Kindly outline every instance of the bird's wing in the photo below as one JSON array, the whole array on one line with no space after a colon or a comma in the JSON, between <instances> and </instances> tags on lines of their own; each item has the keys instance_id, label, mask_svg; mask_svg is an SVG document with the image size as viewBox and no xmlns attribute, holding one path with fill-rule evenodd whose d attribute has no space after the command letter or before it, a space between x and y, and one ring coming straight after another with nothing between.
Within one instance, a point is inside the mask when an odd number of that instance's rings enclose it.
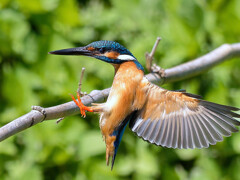
<instances>
[{"instance_id":1,"label":"bird's wing","mask_svg":"<svg viewBox=\"0 0 240 180\"><path fill-rule=\"evenodd\" d=\"M211 144L216 144L216 142L224 140L222 136L230 136L232 132L236 132L239 130L234 126L239 126L240 124L234 117L240 118L239 114L232 112L240 110L240 109L233 107L217 104L199 99L200 96L195 95L184 92L168 91L161 88L153 84L149 84L147 98L145 105L131 119L129 124L132 131L136 133L140 137L149 142L158 145L171 148L200 148L207 147Z\"/></svg>"}]
</instances>

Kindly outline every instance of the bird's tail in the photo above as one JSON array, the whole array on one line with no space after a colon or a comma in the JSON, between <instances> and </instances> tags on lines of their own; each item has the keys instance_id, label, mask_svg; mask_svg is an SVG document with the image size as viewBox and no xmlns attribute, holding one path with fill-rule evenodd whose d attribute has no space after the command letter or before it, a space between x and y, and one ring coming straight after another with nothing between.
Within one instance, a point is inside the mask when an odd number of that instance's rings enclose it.
<instances>
[{"instance_id":1,"label":"bird's tail","mask_svg":"<svg viewBox=\"0 0 240 180\"><path fill-rule=\"evenodd\" d=\"M106 162L108 166L111 158L112 158L111 163L111 170L112 170L114 165L115 159L117 152L119 146L124 132L127 124L125 121L125 123L119 126L118 129L113 132L113 134L106 138Z\"/></svg>"}]
</instances>

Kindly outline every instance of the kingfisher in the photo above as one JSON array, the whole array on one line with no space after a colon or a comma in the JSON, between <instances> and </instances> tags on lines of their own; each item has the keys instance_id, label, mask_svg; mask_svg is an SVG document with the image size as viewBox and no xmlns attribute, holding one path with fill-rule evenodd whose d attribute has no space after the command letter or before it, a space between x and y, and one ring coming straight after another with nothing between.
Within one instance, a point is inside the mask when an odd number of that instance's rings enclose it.
<instances>
[{"instance_id":1,"label":"kingfisher","mask_svg":"<svg viewBox=\"0 0 240 180\"><path fill-rule=\"evenodd\" d=\"M139 137L148 142L162 147L183 149L206 148L223 140L223 136L229 136L234 132L238 131L237 127L240 123L236 118L240 118L240 115L235 112L240 110L239 108L214 103L208 101L202 100L200 96L188 93L184 91L175 91L167 90L148 81L144 74L144 69L135 56L127 49L118 43L113 41L102 40L93 42L86 46L59 50L49 52L50 54L63 55L89 56L111 64L115 68L115 73L110 93L105 103L92 104L90 107L86 106L81 102L80 96L77 92L77 100L72 96L73 100L80 109L82 116L86 116L85 111L97 113L100 115L99 123L102 135L106 145L106 162L108 166L111 158L111 170L113 167L119 145L121 141L125 128L129 124L130 129Z\"/></svg>"}]
</instances>

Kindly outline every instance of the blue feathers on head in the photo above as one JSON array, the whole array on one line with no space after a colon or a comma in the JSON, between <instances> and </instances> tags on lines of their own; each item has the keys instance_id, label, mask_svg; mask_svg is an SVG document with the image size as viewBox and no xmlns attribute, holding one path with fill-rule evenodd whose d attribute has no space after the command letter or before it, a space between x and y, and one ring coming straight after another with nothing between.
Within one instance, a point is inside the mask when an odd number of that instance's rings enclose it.
<instances>
[{"instance_id":1,"label":"blue feathers on head","mask_svg":"<svg viewBox=\"0 0 240 180\"><path fill-rule=\"evenodd\" d=\"M114 51L124 55L129 55L135 58L136 59L130 51L120 44L116 42L112 41L104 40L100 40L102 41L97 41L93 42L86 46L87 48L90 47L91 47L98 50L99 52L103 53L107 51ZM124 62L123 60L116 59L112 59L105 56L103 56L95 55L94 57L96 58L104 61L110 63L120 64ZM136 63L137 68L143 71L144 71L144 69L140 63L136 60L134 60L135 65Z\"/></svg>"},{"instance_id":2,"label":"blue feathers on head","mask_svg":"<svg viewBox=\"0 0 240 180\"><path fill-rule=\"evenodd\" d=\"M104 40L100 40L102 41L97 41L90 43L92 44L87 45L87 47L92 47L98 49L104 48L102 49L106 50L113 50L120 53L121 54L127 54L133 56L131 52L123 46L120 44L116 42L112 41Z\"/></svg>"}]
</instances>

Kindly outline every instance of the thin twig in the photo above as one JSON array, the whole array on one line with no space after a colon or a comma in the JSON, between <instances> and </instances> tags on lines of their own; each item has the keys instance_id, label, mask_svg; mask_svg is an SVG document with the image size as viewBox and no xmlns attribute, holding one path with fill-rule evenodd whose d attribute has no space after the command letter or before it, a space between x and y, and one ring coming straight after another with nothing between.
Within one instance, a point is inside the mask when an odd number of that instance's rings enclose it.
<instances>
[{"instance_id":1,"label":"thin twig","mask_svg":"<svg viewBox=\"0 0 240 180\"><path fill-rule=\"evenodd\" d=\"M81 73L80 79L78 85L77 93L80 94L81 97L85 95L85 93L82 93L81 89L83 77L84 75L85 69L83 66ZM61 122L65 117L60 117L56 122L57 124Z\"/></svg>"},{"instance_id":2,"label":"thin twig","mask_svg":"<svg viewBox=\"0 0 240 180\"><path fill-rule=\"evenodd\" d=\"M159 74L155 73L146 74L146 78L151 82L158 83L165 83L173 82L188 78L204 72L209 69L226 60L240 55L240 43L236 43L234 44L225 44L221 46L209 53L203 56L183 64L165 70L165 81L163 82L163 78ZM78 114L80 113L78 106L72 101L66 103L51 107L45 108L43 112L41 108L37 110L34 109L28 113L12 121L0 128L0 142L7 138L14 135L19 132L33 126L38 123L46 120L50 120L68 116ZM101 102L106 99L110 92L110 88L102 90L94 90L88 95L81 98L83 104L88 105L95 102Z\"/></svg>"},{"instance_id":3,"label":"thin twig","mask_svg":"<svg viewBox=\"0 0 240 180\"><path fill-rule=\"evenodd\" d=\"M66 117L62 117L60 118L55 122L58 124Z\"/></svg>"},{"instance_id":4,"label":"thin twig","mask_svg":"<svg viewBox=\"0 0 240 180\"><path fill-rule=\"evenodd\" d=\"M161 37L157 37L157 38L150 54L148 53L145 54L146 60L146 67L149 72L152 72L152 68L151 70L152 65L153 57L156 51L157 47L159 43L162 38Z\"/></svg>"},{"instance_id":5,"label":"thin twig","mask_svg":"<svg viewBox=\"0 0 240 180\"><path fill-rule=\"evenodd\" d=\"M84 66L82 69L80 78L77 91L82 97L83 95L85 94L81 92L81 90L82 82L85 70Z\"/></svg>"}]
</instances>

